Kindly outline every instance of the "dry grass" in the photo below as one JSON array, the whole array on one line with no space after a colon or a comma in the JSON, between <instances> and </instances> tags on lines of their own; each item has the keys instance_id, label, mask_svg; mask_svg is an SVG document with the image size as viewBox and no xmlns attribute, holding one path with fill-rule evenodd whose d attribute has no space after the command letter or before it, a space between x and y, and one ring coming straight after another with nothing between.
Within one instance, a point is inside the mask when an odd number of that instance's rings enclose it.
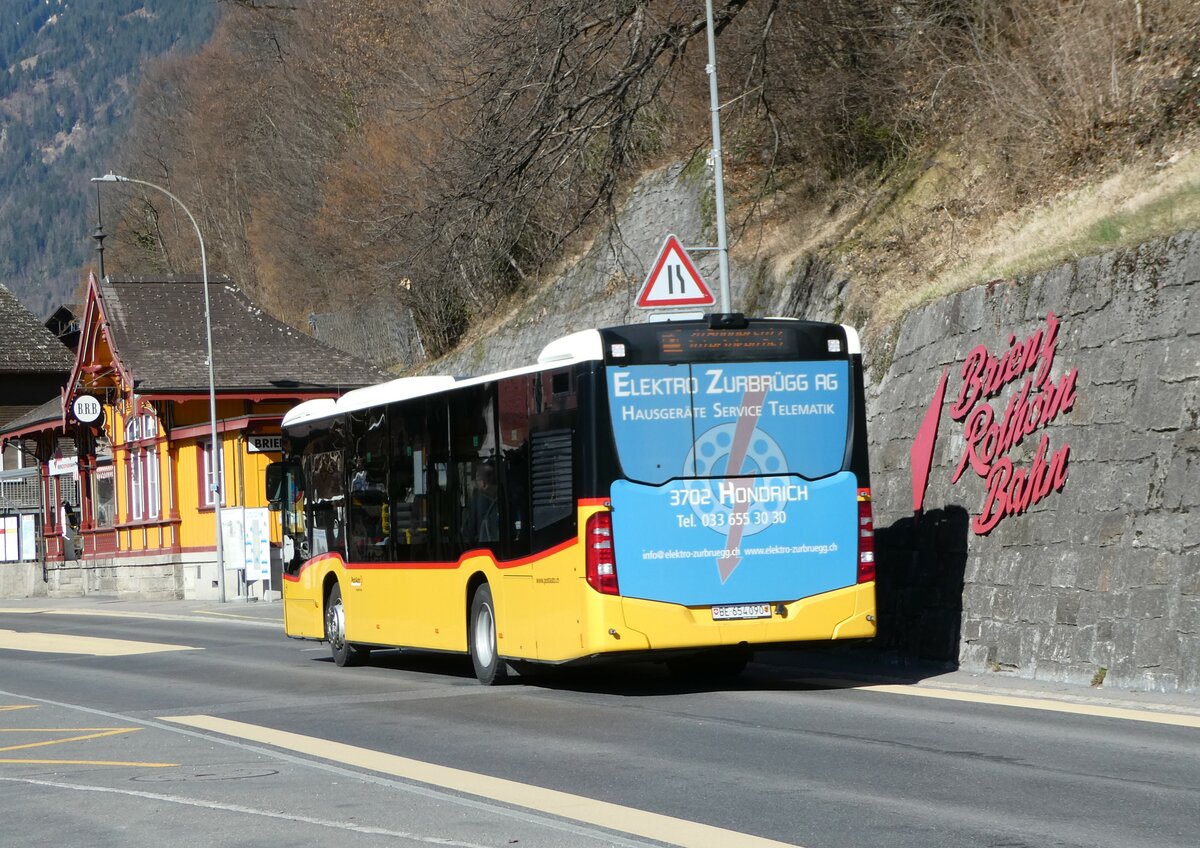
<instances>
[{"instance_id":1,"label":"dry grass","mask_svg":"<svg viewBox=\"0 0 1200 848\"><path fill-rule=\"evenodd\" d=\"M1016 277L1060 263L1200 226L1200 151L1193 149L1177 151L1156 162L1140 161L1122 168L1103 181L1050 198L1035 207L1015 210L1003 216L969 251L966 257L947 268L938 278L913 291L881 302L877 318L886 321L921 303L986 280Z\"/></svg>"}]
</instances>

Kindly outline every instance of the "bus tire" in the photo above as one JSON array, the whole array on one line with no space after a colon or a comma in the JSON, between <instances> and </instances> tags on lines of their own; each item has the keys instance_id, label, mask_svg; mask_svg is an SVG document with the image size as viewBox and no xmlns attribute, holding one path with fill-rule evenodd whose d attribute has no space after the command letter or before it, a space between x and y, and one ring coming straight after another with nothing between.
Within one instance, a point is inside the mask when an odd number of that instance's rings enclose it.
<instances>
[{"instance_id":1,"label":"bus tire","mask_svg":"<svg viewBox=\"0 0 1200 848\"><path fill-rule=\"evenodd\" d=\"M325 639L329 643L333 660L338 667L354 666L362 664L369 657L370 649L354 645L346 640L345 613L340 586L336 581L332 586L325 605Z\"/></svg>"},{"instance_id":2,"label":"bus tire","mask_svg":"<svg viewBox=\"0 0 1200 848\"><path fill-rule=\"evenodd\" d=\"M507 663L499 656L496 632L496 621L495 606L489 584L485 582L478 587L472 597L468 630L469 650L477 680L484 685L494 685L504 682L507 676Z\"/></svg>"}]
</instances>

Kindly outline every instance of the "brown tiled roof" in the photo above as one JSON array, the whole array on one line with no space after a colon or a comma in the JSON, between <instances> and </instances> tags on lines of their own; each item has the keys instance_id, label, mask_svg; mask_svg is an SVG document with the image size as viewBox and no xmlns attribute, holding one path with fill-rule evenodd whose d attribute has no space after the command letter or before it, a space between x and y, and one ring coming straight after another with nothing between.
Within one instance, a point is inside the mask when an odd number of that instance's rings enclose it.
<instances>
[{"instance_id":1,"label":"brown tiled roof","mask_svg":"<svg viewBox=\"0 0 1200 848\"><path fill-rule=\"evenodd\" d=\"M375 383L390 376L370 364L321 343L303 333L276 320L250 301L232 282L209 280L216 387L225 390L266 390L344 389ZM203 283L198 280L106 280L99 286L115 349L141 392L208 391Z\"/></svg>"},{"instance_id":2,"label":"brown tiled roof","mask_svg":"<svg viewBox=\"0 0 1200 848\"><path fill-rule=\"evenodd\" d=\"M0 435L28 428L32 425L45 424L61 421L63 412L61 397L54 397L43 404L23 414L0 427Z\"/></svg>"},{"instance_id":3,"label":"brown tiled roof","mask_svg":"<svg viewBox=\"0 0 1200 848\"><path fill-rule=\"evenodd\" d=\"M0 284L0 373L25 372L39 373L54 372L70 372L75 357L33 314L29 312L7 288Z\"/></svg>"}]
</instances>

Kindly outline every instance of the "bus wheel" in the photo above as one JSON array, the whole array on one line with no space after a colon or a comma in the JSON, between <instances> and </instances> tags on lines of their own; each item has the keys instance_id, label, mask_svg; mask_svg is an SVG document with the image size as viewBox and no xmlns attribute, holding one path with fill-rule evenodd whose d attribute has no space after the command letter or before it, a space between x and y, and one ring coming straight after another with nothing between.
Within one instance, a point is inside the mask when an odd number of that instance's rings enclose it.
<instances>
[{"instance_id":1,"label":"bus wheel","mask_svg":"<svg viewBox=\"0 0 1200 848\"><path fill-rule=\"evenodd\" d=\"M325 623L325 637L330 646L334 662L339 667L360 665L369 657L370 649L357 646L346 641L345 613L340 585L334 582L326 602L324 619Z\"/></svg>"},{"instance_id":2,"label":"bus wheel","mask_svg":"<svg viewBox=\"0 0 1200 848\"><path fill-rule=\"evenodd\" d=\"M497 644L495 606L488 583L483 583L476 590L472 599L468 633L469 649L476 676L483 685L491 685L503 682L507 676L507 663L499 657Z\"/></svg>"}]
</instances>

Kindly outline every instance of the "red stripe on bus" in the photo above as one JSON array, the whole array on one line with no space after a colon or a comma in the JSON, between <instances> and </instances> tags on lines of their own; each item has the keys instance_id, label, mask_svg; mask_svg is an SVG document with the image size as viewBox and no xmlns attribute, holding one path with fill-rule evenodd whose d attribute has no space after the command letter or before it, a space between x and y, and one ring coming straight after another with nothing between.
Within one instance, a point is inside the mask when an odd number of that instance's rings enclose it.
<instances>
[{"instance_id":1,"label":"red stripe on bus","mask_svg":"<svg viewBox=\"0 0 1200 848\"><path fill-rule=\"evenodd\" d=\"M329 560L341 561L340 555L336 554L325 554L309 560L302 564L300 568L295 575L284 573L284 580L292 582L299 582L303 572L313 566L318 565Z\"/></svg>"},{"instance_id":2,"label":"red stripe on bus","mask_svg":"<svg viewBox=\"0 0 1200 848\"><path fill-rule=\"evenodd\" d=\"M579 499L577 503L578 507L609 506L611 499L609 498L587 498L585 499Z\"/></svg>"},{"instance_id":3,"label":"red stripe on bus","mask_svg":"<svg viewBox=\"0 0 1200 848\"><path fill-rule=\"evenodd\" d=\"M457 570L467 559L479 556L491 556L491 552L484 549L475 549L465 552L457 561L380 562L362 563L347 563L338 555L321 557L304 563L296 575L284 575L286 581L298 582L304 571L311 567L332 559L341 561L346 571L379 570ZM510 561L502 561L492 560L498 569L510 569L533 563L545 558L562 552L578 544L578 538L572 538L541 552Z\"/></svg>"}]
</instances>

